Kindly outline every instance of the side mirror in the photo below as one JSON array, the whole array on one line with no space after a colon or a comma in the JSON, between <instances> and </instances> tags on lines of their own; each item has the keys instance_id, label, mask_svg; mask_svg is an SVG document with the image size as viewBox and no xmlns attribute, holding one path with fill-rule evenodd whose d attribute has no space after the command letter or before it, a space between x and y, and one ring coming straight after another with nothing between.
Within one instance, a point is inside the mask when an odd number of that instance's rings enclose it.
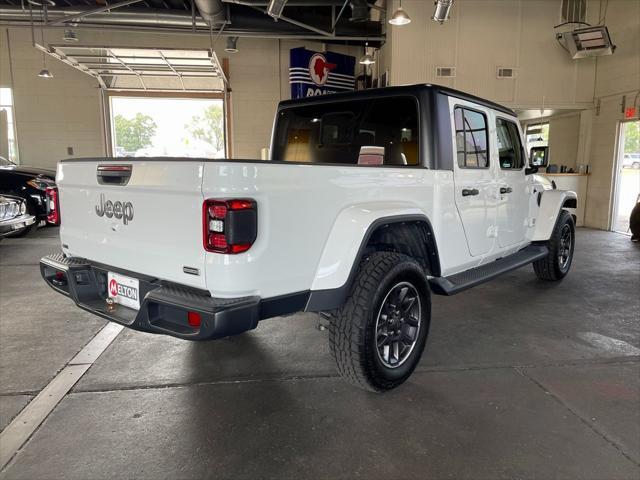
<instances>
[{"instance_id":1,"label":"side mirror","mask_svg":"<svg viewBox=\"0 0 640 480\"><path fill-rule=\"evenodd\" d=\"M548 166L549 160L549 147L532 147L530 150L530 159L529 157L531 167L543 168Z\"/></svg>"}]
</instances>

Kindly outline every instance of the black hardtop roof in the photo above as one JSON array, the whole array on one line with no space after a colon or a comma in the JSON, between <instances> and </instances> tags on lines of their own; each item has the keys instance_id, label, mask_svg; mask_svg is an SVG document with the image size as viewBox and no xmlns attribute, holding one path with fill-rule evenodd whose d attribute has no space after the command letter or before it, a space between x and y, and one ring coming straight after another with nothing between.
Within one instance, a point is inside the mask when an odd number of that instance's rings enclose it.
<instances>
[{"instance_id":1,"label":"black hardtop roof","mask_svg":"<svg viewBox=\"0 0 640 480\"><path fill-rule=\"evenodd\" d=\"M432 84L416 84L414 85L404 85L345 92L307 97L299 99L287 100L280 102L280 107L288 107L300 105L308 105L318 103L325 103L333 100L342 101L353 99L363 99L384 96L384 94L403 94L416 95L426 90L436 91L445 95L472 102L514 116L518 116L515 112L509 108L494 102L457 90L448 87Z\"/></svg>"}]
</instances>

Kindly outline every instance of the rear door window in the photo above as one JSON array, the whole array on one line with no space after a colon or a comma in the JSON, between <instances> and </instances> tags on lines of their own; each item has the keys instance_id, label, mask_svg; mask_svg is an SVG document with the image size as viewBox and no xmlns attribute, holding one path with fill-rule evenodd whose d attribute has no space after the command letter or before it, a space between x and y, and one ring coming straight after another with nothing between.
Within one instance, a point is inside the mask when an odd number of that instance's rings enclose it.
<instances>
[{"instance_id":1,"label":"rear door window","mask_svg":"<svg viewBox=\"0 0 640 480\"><path fill-rule=\"evenodd\" d=\"M416 99L411 97L389 97L378 99L368 99L286 108L279 113L275 136L273 159L294 162L363 165L419 166L419 139L418 106Z\"/></svg>"},{"instance_id":2,"label":"rear door window","mask_svg":"<svg viewBox=\"0 0 640 480\"><path fill-rule=\"evenodd\" d=\"M497 144L498 146L500 169L520 169L524 166L523 149L517 125L513 122L498 117L496 120Z\"/></svg>"},{"instance_id":3,"label":"rear door window","mask_svg":"<svg viewBox=\"0 0 640 480\"><path fill-rule=\"evenodd\" d=\"M482 112L462 107L455 107L454 111L454 115L456 134L456 141L457 159L459 168L489 168L488 143L488 133L486 116Z\"/></svg>"}]
</instances>

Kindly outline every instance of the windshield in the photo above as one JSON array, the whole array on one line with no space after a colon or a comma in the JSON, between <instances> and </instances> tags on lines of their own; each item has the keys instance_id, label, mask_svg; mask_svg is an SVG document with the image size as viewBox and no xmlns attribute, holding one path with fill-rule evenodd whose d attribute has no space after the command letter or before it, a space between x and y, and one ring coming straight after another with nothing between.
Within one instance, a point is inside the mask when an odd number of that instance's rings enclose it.
<instances>
[{"instance_id":1,"label":"windshield","mask_svg":"<svg viewBox=\"0 0 640 480\"><path fill-rule=\"evenodd\" d=\"M278 115L272 158L276 160L295 162L343 164L414 166L419 164L419 142L418 107L416 99L411 97L388 97L377 99L367 99L352 101L330 102L314 105L287 108L280 111Z\"/></svg>"}]
</instances>

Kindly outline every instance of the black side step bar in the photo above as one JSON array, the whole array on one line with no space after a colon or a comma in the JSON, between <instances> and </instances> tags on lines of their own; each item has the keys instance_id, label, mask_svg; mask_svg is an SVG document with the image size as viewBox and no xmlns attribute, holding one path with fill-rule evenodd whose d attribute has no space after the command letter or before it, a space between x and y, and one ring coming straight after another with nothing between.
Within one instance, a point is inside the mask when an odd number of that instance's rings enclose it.
<instances>
[{"instance_id":1,"label":"black side step bar","mask_svg":"<svg viewBox=\"0 0 640 480\"><path fill-rule=\"evenodd\" d=\"M548 255L548 247L541 245L531 245L513 254L484 265L447 277L433 277L429 281L432 292L436 294L450 296L490 280L504 273L520 268L544 257Z\"/></svg>"}]
</instances>

